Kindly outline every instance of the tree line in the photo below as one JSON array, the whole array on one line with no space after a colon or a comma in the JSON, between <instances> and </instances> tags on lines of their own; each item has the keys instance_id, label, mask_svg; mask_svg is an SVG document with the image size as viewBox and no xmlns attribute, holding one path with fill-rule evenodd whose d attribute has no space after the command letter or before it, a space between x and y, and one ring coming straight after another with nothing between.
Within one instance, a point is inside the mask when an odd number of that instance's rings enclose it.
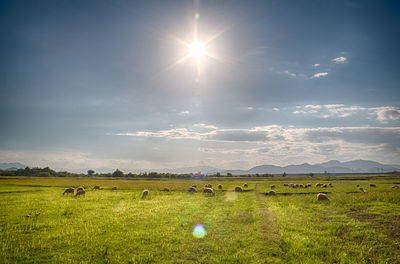
<instances>
[{"instance_id":1,"label":"tree line","mask_svg":"<svg viewBox=\"0 0 400 264\"><path fill-rule=\"evenodd\" d=\"M28 167L15 170L0 170L0 176L15 176L38 177L99 177L122 178L153 178L176 179L190 179L192 175L190 174L164 173L154 172L132 173L125 173L118 169L111 173L97 173L93 170L88 170L86 174L84 173L75 173L64 171L60 171L58 172L48 167L43 168L35 167L33 168ZM274 177L270 174L240 175L233 175L230 173L223 175L221 173L217 173L212 175L207 175L207 177Z\"/></svg>"}]
</instances>

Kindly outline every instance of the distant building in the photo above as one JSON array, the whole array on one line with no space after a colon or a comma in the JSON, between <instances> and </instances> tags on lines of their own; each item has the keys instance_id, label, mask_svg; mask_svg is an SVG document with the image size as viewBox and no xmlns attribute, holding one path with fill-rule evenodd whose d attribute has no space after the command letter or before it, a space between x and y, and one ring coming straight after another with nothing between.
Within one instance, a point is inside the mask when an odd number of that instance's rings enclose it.
<instances>
[{"instance_id":1,"label":"distant building","mask_svg":"<svg viewBox=\"0 0 400 264\"><path fill-rule=\"evenodd\" d=\"M203 174L200 173L202 172L200 172L193 174L193 172L190 176L190 178L195 180L199 180L204 179L205 175Z\"/></svg>"}]
</instances>

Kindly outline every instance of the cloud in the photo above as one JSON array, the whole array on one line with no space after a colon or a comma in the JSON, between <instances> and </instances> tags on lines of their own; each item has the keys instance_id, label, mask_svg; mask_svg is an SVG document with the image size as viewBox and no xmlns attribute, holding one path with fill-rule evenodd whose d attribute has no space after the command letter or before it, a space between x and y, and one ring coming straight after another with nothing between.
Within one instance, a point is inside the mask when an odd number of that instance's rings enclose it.
<instances>
[{"instance_id":1,"label":"cloud","mask_svg":"<svg viewBox=\"0 0 400 264\"><path fill-rule=\"evenodd\" d=\"M288 70L284 70L283 73L291 77L297 77L297 74L289 72Z\"/></svg>"},{"instance_id":2,"label":"cloud","mask_svg":"<svg viewBox=\"0 0 400 264\"><path fill-rule=\"evenodd\" d=\"M339 57L332 59L333 62L337 64L344 64L348 62L346 61L348 61L346 57L342 56L340 57Z\"/></svg>"},{"instance_id":3,"label":"cloud","mask_svg":"<svg viewBox=\"0 0 400 264\"><path fill-rule=\"evenodd\" d=\"M328 75L328 73L326 72L320 72L322 73L317 73L312 76L311 79L316 78L318 78L323 77Z\"/></svg>"},{"instance_id":4,"label":"cloud","mask_svg":"<svg viewBox=\"0 0 400 264\"><path fill-rule=\"evenodd\" d=\"M273 110L275 111L279 111L280 109L276 107L274 107Z\"/></svg>"},{"instance_id":5,"label":"cloud","mask_svg":"<svg viewBox=\"0 0 400 264\"><path fill-rule=\"evenodd\" d=\"M191 114L191 112L187 110L183 111L178 114L182 116L187 116Z\"/></svg>"},{"instance_id":6,"label":"cloud","mask_svg":"<svg viewBox=\"0 0 400 264\"><path fill-rule=\"evenodd\" d=\"M383 106L385 107L378 107L372 108L370 109L374 112L373 115L376 115L377 120L378 120L383 123L386 123L391 120L400 120L400 109L395 107L387 106Z\"/></svg>"},{"instance_id":7,"label":"cloud","mask_svg":"<svg viewBox=\"0 0 400 264\"><path fill-rule=\"evenodd\" d=\"M298 115L302 114L306 114L323 118L332 118L339 117L343 118L353 116L359 114L364 114L367 118L371 119L371 117L376 118L377 121L383 123L388 123L391 121L395 121L400 120L400 109L393 106L370 107L354 106L347 106L343 104L329 104L325 105L312 105L296 106L296 110L291 113Z\"/></svg>"},{"instance_id":8,"label":"cloud","mask_svg":"<svg viewBox=\"0 0 400 264\"><path fill-rule=\"evenodd\" d=\"M314 64L313 67L319 67L321 65L319 64Z\"/></svg>"}]
</instances>

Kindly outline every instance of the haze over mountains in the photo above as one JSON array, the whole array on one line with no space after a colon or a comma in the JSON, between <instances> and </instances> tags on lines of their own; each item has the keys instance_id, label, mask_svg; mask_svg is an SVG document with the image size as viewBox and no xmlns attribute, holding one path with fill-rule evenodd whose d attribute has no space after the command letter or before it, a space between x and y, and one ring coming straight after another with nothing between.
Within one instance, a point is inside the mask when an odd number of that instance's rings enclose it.
<instances>
[{"instance_id":1,"label":"haze over mountains","mask_svg":"<svg viewBox=\"0 0 400 264\"><path fill-rule=\"evenodd\" d=\"M155 171L155 172L174 173L188 173L200 171L205 174L214 174L218 172L222 174L231 173L234 175L247 174L281 174L285 172L289 174L320 173L346 173L374 173L400 171L400 165L388 165L373 161L367 160L357 160L342 162L336 160L332 160L327 162L312 165L307 163L296 165L279 166L271 165L262 165L254 167L248 170L226 170L208 166L203 166L187 167L172 169L127 169L119 168L126 173L131 172L135 173ZM79 173L86 173L88 169L93 169L97 172L112 172L117 168L85 168L79 169L57 168L52 168L58 171L67 171ZM17 162L15 163L0 163L0 169L5 170L14 170L27 167L25 165Z\"/></svg>"}]
</instances>

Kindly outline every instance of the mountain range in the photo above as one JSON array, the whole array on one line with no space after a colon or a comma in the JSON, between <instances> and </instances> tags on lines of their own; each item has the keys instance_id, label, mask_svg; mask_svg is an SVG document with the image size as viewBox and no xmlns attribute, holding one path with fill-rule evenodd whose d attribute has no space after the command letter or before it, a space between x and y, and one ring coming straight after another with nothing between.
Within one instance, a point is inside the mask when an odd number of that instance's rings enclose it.
<instances>
[{"instance_id":1,"label":"mountain range","mask_svg":"<svg viewBox=\"0 0 400 264\"><path fill-rule=\"evenodd\" d=\"M295 165L280 166L272 165L262 165L254 167L248 170L226 170L208 166L203 166L187 167L172 169L125 169L119 168L126 173L130 172L135 173L155 171L153 172L174 173L191 173L200 171L205 174L214 174L218 172L222 174L230 173L234 175L259 174L281 174L285 172L289 174L323 173L376 173L400 171L400 165L386 165L378 162L367 160L357 160L342 162L335 160L322 163L318 163L313 165L306 163ZM15 163L0 163L0 169L5 170L14 170L27 167L25 165L17 162ZM67 171L79 173L86 173L89 168L84 169L53 168L58 171ZM112 172L117 168L92 168L97 172Z\"/></svg>"}]
</instances>

